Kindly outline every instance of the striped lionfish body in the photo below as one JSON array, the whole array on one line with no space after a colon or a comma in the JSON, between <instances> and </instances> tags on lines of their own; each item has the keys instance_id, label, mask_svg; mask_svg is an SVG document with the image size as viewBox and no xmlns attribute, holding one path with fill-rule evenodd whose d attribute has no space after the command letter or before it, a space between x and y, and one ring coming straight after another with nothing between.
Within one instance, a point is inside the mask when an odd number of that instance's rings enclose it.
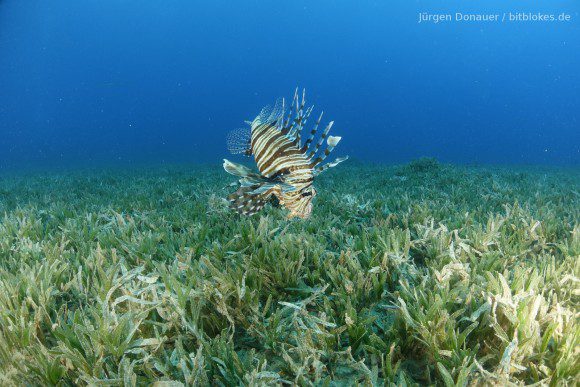
<instances>
[{"instance_id":1,"label":"striped lionfish body","mask_svg":"<svg viewBox=\"0 0 580 387\"><path fill-rule=\"evenodd\" d=\"M228 148L233 153L254 157L259 172L255 172L245 166L224 160L224 169L229 173L239 177L240 187L227 197L231 208L244 215L252 215L262 209L267 203L275 198L279 204L289 210L288 218L298 217L305 219L309 217L312 211L312 200L316 193L312 182L319 173L344 161L347 157L336 159L333 163L321 164L338 143L342 137L327 136L334 122L328 124L316 142L314 140L322 117L322 113L303 143L301 133L314 107L305 109L305 92L300 102L297 89L290 109L286 114L284 100L278 101L273 108L264 108L254 120L248 123L250 127L231 132L228 138ZM326 139L326 146L323 152L319 150Z\"/></svg>"}]
</instances>

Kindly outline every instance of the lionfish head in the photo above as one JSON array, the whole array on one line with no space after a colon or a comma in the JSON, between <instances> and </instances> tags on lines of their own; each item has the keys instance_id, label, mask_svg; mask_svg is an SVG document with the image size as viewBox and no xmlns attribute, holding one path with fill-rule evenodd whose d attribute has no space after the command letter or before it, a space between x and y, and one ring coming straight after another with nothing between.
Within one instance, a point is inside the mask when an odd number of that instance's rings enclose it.
<instances>
[{"instance_id":1,"label":"lionfish head","mask_svg":"<svg viewBox=\"0 0 580 387\"><path fill-rule=\"evenodd\" d=\"M297 192L290 193L293 197L286 201L286 206L290 211L288 215L289 219L296 217L303 219L308 219L311 215L313 207L312 199L316 196L317 193L314 187L311 185L305 188L304 188Z\"/></svg>"}]
</instances>

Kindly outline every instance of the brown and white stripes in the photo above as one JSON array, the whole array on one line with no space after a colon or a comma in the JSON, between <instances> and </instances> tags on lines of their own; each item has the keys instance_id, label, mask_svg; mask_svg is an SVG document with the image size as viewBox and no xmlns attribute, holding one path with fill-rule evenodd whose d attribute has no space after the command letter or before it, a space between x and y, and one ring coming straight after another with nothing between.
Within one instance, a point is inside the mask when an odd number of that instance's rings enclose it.
<instances>
[{"instance_id":1,"label":"brown and white stripes","mask_svg":"<svg viewBox=\"0 0 580 387\"><path fill-rule=\"evenodd\" d=\"M237 132L229 136L228 146L233 153L239 153L253 156L260 174L254 172L243 166L224 160L225 171L240 177L241 188L228 196L231 208L242 214L251 215L262 209L267 202L274 198L284 207L290 211L288 217L308 218L312 211L312 199L317 194L312 184L316 175L328 168L336 165L347 158L341 158L323 166L321 164L342 138L328 135L333 123L329 122L314 147L312 145L323 114L320 115L304 144L301 144L301 133L312 111L312 106L304 111L305 95L304 91L300 102L296 89L289 114L285 115L284 102L278 102L274 108L264 108L261 112L250 124L249 135ZM327 144L325 150L317 155L325 139ZM241 139L243 143L230 139Z\"/></svg>"}]
</instances>

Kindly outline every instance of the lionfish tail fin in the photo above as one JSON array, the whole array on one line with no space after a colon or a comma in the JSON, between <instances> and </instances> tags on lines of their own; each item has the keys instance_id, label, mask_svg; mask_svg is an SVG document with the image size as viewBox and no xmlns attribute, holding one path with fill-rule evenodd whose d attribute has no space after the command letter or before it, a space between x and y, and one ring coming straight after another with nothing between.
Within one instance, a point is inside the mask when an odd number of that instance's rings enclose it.
<instances>
[{"instance_id":1,"label":"lionfish tail fin","mask_svg":"<svg viewBox=\"0 0 580 387\"><path fill-rule=\"evenodd\" d=\"M272 194L272 190L261 190L258 185L246 187L243 186L228 196L229 207L240 214L245 215L252 215L260 211L270 199Z\"/></svg>"},{"instance_id":2,"label":"lionfish tail fin","mask_svg":"<svg viewBox=\"0 0 580 387\"><path fill-rule=\"evenodd\" d=\"M242 154L247 156L251 156L251 130L248 126L244 128L235 129L229 132L227 136L227 147L230 153L235 154Z\"/></svg>"},{"instance_id":3,"label":"lionfish tail fin","mask_svg":"<svg viewBox=\"0 0 580 387\"><path fill-rule=\"evenodd\" d=\"M334 161L318 167L314 170L314 175L318 175L328 169L336 166L350 157L346 156L344 157L338 158L334 160Z\"/></svg>"}]
</instances>

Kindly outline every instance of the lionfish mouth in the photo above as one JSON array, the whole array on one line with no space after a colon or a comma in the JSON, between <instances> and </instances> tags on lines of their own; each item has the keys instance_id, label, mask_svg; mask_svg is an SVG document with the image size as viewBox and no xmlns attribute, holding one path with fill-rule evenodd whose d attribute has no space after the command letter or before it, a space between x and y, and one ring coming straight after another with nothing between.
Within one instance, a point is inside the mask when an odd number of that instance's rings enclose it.
<instances>
[{"instance_id":1,"label":"lionfish mouth","mask_svg":"<svg viewBox=\"0 0 580 387\"><path fill-rule=\"evenodd\" d=\"M316 176L327 169L335 166L349 157L344 157L323 165L322 163L340 141L341 137L328 135L333 124L331 120L316 141L315 140L319 125L322 119L321 113L312 130L304 131L304 126L314 107L305 108L305 94L303 90L301 102L296 89L290 109L286 114L284 100L278 100L274 108L264 108L250 124L250 128L234 131L228 137L228 148L234 154L253 156L259 171L254 173L250 168L224 160L224 169L229 173L239 177L240 188L228 196L230 207L241 214L250 215L257 213L276 196L282 205L290 211L288 218L298 217L302 219L308 219L312 212L312 199L290 193L306 192ZM305 141L302 141L302 132L306 133ZM323 150L320 148L327 141ZM309 203L304 203L305 198Z\"/></svg>"}]
</instances>

